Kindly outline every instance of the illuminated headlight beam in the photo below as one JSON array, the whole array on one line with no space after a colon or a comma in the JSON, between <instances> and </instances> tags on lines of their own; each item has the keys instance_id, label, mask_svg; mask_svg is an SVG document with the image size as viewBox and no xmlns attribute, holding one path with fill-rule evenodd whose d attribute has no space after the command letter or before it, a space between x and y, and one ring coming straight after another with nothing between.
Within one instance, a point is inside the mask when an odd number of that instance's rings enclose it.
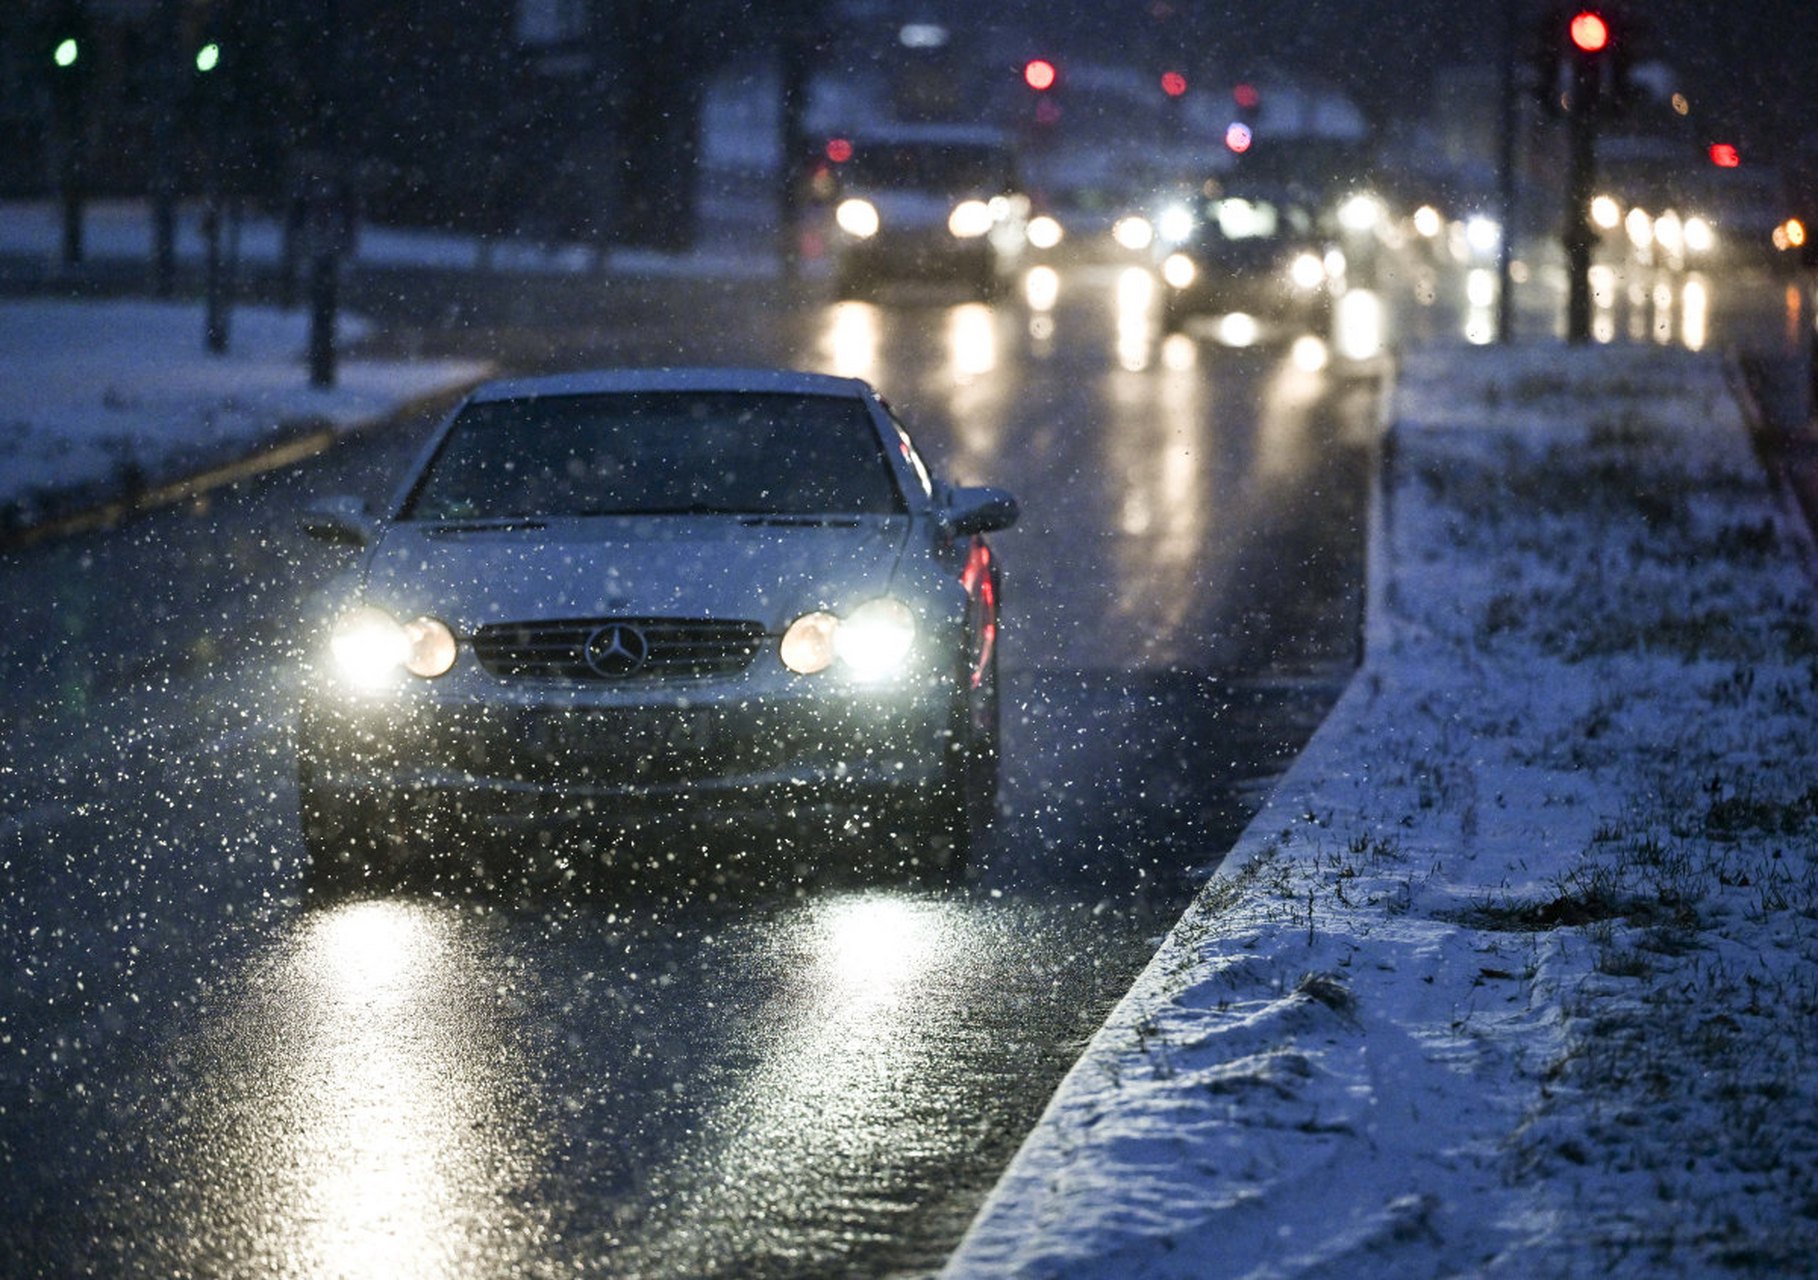
<instances>
[{"instance_id":1,"label":"illuminated headlight beam","mask_svg":"<svg viewBox=\"0 0 1818 1280\"><path fill-rule=\"evenodd\" d=\"M419 617L403 624L383 610L364 605L343 615L335 624L328 643L335 667L346 680L358 687L371 689L384 686L402 670L424 678L440 677L453 667L458 647L450 628L435 618Z\"/></svg>"},{"instance_id":2,"label":"illuminated headlight beam","mask_svg":"<svg viewBox=\"0 0 1818 1280\"><path fill-rule=\"evenodd\" d=\"M798 674L811 675L828 669L838 660L859 680L874 681L900 675L914 643L916 631L913 612L900 600L884 597L861 604L844 618L827 611L815 611L797 618L786 631L778 653L785 666Z\"/></svg>"},{"instance_id":3,"label":"illuminated headlight beam","mask_svg":"<svg viewBox=\"0 0 1818 1280\"><path fill-rule=\"evenodd\" d=\"M860 239L867 239L876 235L880 227L880 219L877 209L868 201L856 197L842 202L836 209L835 218L837 225L848 234Z\"/></svg>"}]
</instances>

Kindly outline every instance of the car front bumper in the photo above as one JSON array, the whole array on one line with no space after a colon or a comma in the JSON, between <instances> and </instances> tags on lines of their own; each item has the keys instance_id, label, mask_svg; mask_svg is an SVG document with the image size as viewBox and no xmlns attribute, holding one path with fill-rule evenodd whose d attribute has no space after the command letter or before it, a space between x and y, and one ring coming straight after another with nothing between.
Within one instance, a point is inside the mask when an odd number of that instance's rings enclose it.
<instances>
[{"instance_id":1,"label":"car front bumper","mask_svg":"<svg viewBox=\"0 0 1818 1280\"><path fill-rule=\"evenodd\" d=\"M483 821L642 823L668 816L785 816L806 811L851 811L926 798L938 787L957 721L952 687L936 679L878 688L806 676L759 690L738 682L674 692L513 688L479 699L418 686L392 699L322 692L306 697L299 719L298 764L318 798L385 807L397 816L422 808Z\"/></svg>"}]
</instances>

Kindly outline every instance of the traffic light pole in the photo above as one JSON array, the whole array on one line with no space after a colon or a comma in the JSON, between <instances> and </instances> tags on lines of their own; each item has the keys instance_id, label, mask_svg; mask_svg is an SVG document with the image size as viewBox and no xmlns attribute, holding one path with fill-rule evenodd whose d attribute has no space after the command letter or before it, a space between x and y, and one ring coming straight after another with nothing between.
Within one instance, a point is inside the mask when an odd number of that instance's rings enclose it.
<instances>
[{"instance_id":1,"label":"traffic light pole","mask_svg":"<svg viewBox=\"0 0 1818 1280\"><path fill-rule=\"evenodd\" d=\"M1498 342L1508 344L1514 339L1513 302L1513 260L1517 218L1516 177L1515 167L1519 118L1516 97L1516 59L1520 25L1518 0L1503 0L1503 41L1500 79L1498 169L1499 210L1502 232L1498 248L1498 284L1496 308L1496 333Z\"/></svg>"},{"instance_id":2,"label":"traffic light pole","mask_svg":"<svg viewBox=\"0 0 1818 1280\"><path fill-rule=\"evenodd\" d=\"M1592 298L1589 277L1592 253L1597 237L1589 217L1595 179L1595 126L1591 111L1575 108L1569 116L1569 157L1566 218L1563 233L1569 285L1567 312L1567 339L1574 343L1587 342L1591 335Z\"/></svg>"}]
</instances>

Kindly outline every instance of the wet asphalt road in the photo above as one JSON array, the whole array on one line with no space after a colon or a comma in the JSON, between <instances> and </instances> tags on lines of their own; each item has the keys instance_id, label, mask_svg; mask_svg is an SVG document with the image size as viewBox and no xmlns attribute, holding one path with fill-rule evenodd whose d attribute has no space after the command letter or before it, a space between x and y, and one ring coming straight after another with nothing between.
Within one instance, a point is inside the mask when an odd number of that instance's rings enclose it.
<instances>
[{"instance_id":1,"label":"wet asphalt road","mask_svg":"<svg viewBox=\"0 0 1818 1280\"><path fill-rule=\"evenodd\" d=\"M430 423L418 416L313 460L122 526L0 558L6 629L0 912L13 982L0 1000L0 1268L11 1274L340 1276L897 1274L937 1267L1078 1050L1347 678L1356 653L1374 381L1295 367L1283 345L1227 349L1200 336L1163 338L1135 279L1104 269L1064 272L1051 309L1015 296L991 307L913 289L870 303L830 304L811 287L658 285L602 296L583 282L460 281L459 299L426 301L403 280L366 299L406 349L492 352L517 368L663 362L798 365L871 378L955 480L1004 484L1023 499L1023 522L995 540L1006 567L1006 785L998 842L963 889L935 892L818 866L805 884L760 841L648 847L619 869L546 863L507 885L458 878L421 892L319 906L303 902L289 735L298 618L343 555L292 532L298 506L327 492L383 493Z\"/></svg>"}]
</instances>

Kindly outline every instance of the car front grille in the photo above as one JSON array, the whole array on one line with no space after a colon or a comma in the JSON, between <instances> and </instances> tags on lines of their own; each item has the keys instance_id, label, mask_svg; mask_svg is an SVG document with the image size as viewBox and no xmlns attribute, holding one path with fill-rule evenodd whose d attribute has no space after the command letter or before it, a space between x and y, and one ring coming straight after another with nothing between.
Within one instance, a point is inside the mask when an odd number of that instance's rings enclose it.
<instances>
[{"instance_id":1,"label":"car front grille","mask_svg":"<svg viewBox=\"0 0 1818 1280\"><path fill-rule=\"evenodd\" d=\"M764 627L757 622L664 618L602 618L489 624L480 628L473 639L476 656L485 670L497 677L580 681L694 678L731 674L747 668L765 640Z\"/></svg>"}]
</instances>

